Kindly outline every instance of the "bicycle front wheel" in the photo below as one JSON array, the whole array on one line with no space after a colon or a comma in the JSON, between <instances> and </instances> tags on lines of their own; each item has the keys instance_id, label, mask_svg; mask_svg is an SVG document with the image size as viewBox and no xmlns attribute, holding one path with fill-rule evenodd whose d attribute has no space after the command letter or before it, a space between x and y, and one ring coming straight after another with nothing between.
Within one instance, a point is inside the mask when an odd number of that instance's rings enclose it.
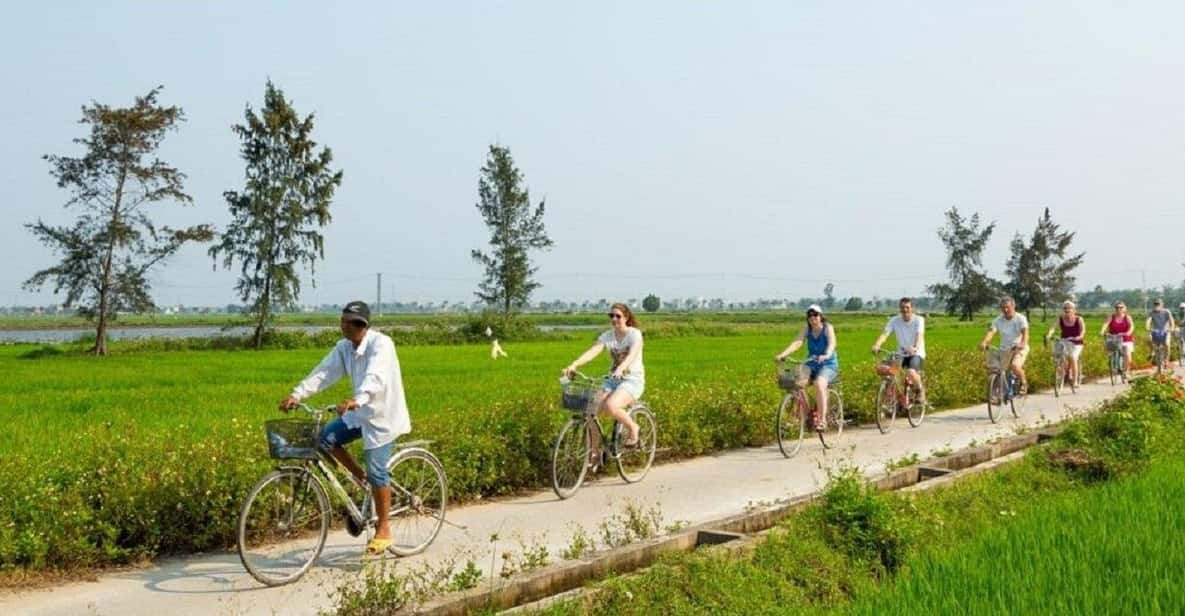
<instances>
[{"instance_id":1,"label":"bicycle front wheel","mask_svg":"<svg viewBox=\"0 0 1185 616\"><path fill-rule=\"evenodd\" d=\"M776 434L778 447L784 457L789 458L795 455L801 448L805 435L806 411L805 404L800 394L796 393L788 393L784 395L776 416Z\"/></svg>"},{"instance_id":2,"label":"bicycle front wheel","mask_svg":"<svg viewBox=\"0 0 1185 616\"><path fill-rule=\"evenodd\" d=\"M882 435L889 432L896 417L898 408L896 392L896 388L889 379L882 379L877 395L875 407L876 421L877 426Z\"/></svg>"},{"instance_id":3,"label":"bicycle front wheel","mask_svg":"<svg viewBox=\"0 0 1185 616\"><path fill-rule=\"evenodd\" d=\"M657 437L657 428L653 413L643 404L636 404L629 412L630 416L639 425L638 441L636 446L628 448L623 445L626 437L622 434L628 431L623 428L616 431L616 441L614 448L618 455L616 460L618 471L622 479L628 483L634 483L643 479L649 471L655 456Z\"/></svg>"},{"instance_id":4,"label":"bicycle front wheel","mask_svg":"<svg viewBox=\"0 0 1185 616\"><path fill-rule=\"evenodd\" d=\"M1122 356L1117 353L1112 353L1110 357L1109 366L1109 371L1110 381L1112 386L1116 385L1118 376L1120 372L1122 364Z\"/></svg>"},{"instance_id":5,"label":"bicycle front wheel","mask_svg":"<svg viewBox=\"0 0 1185 616\"><path fill-rule=\"evenodd\" d=\"M559 498L565 499L571 496L582 484L589 467L590 446L589 425L583 418L573 418L564 425L556 441L553 452L552 479L553 489Z\"/></svg>"},{"instance_id":6,"label":"bicycle front wheel","mask_svg":"<svg viewBox=\"0 0 1185 616\"><path fill-rule=\"evenodd\" d=\"M240 558L247 571L257 580L268 586L277 586L294 582L304 575L319 556L325 544L330 521L329 501L323 485L308 469L297 467L277 469L261 479L249 492L239 518L237 539Z\"/></svg>"},{"instance_id":7,"label":"bicycle front wheel","mask_svg":"<svg viewBox=\"0 0 1185 616\"><path fill-rule=\"evenodd\" d=\"M389 513L392 543L389 550L399 556L409 556L423 551L434 541L443 524L447 502L447 483L443 466L436 457L429 452L421 449L410 449L400 452L387 463L390 475L391 503Z\"/></svg>"},{"instance_id":8,"label":"bicycle front wheel","mask_svg":"<svg viewBox=\"0 0 1185 616\"><path fill-rule=\"evenodd\" d=\"M987 403L989 418L992 423L997 423L1001 412L1001 406L1004 402L1003 397L1003 384L1002 375L998 373L993 373L989 379L988 394L988 401Z\"/></svg>"},{"instance_id":9,"label":"bicycle front wheel","mask_svg":"<svg viewBox=\"0 0 1185 616\"><path fill-rule=\"evenodd\" d=\"M922 422L924 418L927 404L925 387L924 382L920 380L916 390L916 394L912 400L908 410L908 420L911 427L918 427Z\"/></svg>"},{"instance_id":10,"label":"bicycle front wheel","mask_svg":"<svg viewBox=\"0 0 1185 616\"><path fill-rule=\"evenodd\" d=\"M1060 397L1060 395L1066 375L1065 363L1054 360L1053 379L1053 386L1055 398Z\"/></svg>"},{"instance_id":11,"label":"bicycle front wheel","mask_svg":"<svg viewBox=\"0 0 1185 616\"><path fill-rule=\"evenodd\" d=\"M825 423L825 430L817 431L819 438L825 449L829 449L835 446L842 434L844 422L842 398L837 390L827 389L828 408Z\"/></svg>"}]
</instances>

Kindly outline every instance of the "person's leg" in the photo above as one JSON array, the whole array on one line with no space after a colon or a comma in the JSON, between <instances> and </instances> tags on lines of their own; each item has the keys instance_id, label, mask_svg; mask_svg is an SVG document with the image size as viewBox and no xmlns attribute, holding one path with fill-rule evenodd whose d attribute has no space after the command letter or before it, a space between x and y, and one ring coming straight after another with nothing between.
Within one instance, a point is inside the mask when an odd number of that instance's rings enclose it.
<instances>
[{"instance_id":1,"label":"person's leg","mask_svg":"<svg viewBox=\"0 0 1185 616\"><path fill-rule=\"evenodd\" d=\"M816 430L823 431L826 427L826 423L828 407L828 402L827 389L829 381L826 374L822 372L815 377L814 383L816 394L816 403L817 415L815 421Z\"/></svg>"},{"instance_id":2,"label":"person's leg","mask_svg":"<svg viewBox=\"0 0 1185 616\"><path fill-rule=\"evenodd\" d=\"M1026 375L1024 369L1024 364L1027 357L1027 350L1016 351L1013 357L1011 367L1014 374L1019 379L1019 394L1027 393L1027 384Z\"/></svg>"},{"instance_id":3,"label":"person's leg","mask_svg":"<svg viewBox=\"0 0 1185 616\"><path fill-rule=\"evenodd\" d=\"M1132 360L1132 351L1135 343L1124 342L1122 347L1124 360L1123 363L1123 369L1125 373L1130 372Z\"/></svg>"},{"instance_id":4,"label":"person's leg","mask_svg":"<svg viewBox=\"0 0 1185 616\"><path fill-rule=\"evenodd\" d=\"M322 430L320 441L321 447L330 453L334 460L343 465L351 475L362 483L365 479L365 473L344 447L349 443L361 438L361 430L356 428L352 429L348 427L342 419L338 417L326 424Z\"/></svg>"},{"instance_id":5,"label":"person's leg","mask_svg":"<svg viewBox=\"0 0 1185 616\"><path fill-rule=\"evenodd\" d=\"M365 451L367 481L370 486L374 500L377 522L375 538L389 540L391 536L389 525L389 514L391 498L390 479L387 467L394 444L393 442Z\"/></svg>"},{"instance_id":6,"label":"person's leg","mask_svg":"<svg viewBox=\"0 0 1185 616\"><path fill-rule=\"evenodd\" d=\"M619 386L604 400L604 409L621 425L627 428L628 434L625 444L630 447L637 443L639 427L628 414L627 410L635 401L633 396L623 387Z\"/></svg>"}]
</instances>

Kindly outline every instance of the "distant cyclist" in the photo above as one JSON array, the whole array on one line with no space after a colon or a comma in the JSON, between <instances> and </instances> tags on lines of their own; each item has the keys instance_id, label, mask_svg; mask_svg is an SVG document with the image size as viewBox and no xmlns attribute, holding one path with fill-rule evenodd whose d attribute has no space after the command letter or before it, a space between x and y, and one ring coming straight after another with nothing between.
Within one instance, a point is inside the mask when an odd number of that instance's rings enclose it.
<instances>
[{"instance_id":1,"label":"distant cyclist","mask_svg":"<svg viewBox=\"0 0 1185 616\"><path fill-rule=\"evenodd\" d=\"M1121 336L1124 359L1124 372L1129 374L1131 367L1131 359L1134 342L1133 336L1135 329L1133 320L1127 312L1124 302L1120 301L1114 304L1114 312L1105 324L1100 333L1104 335Z\"/></svg>"},{"instance_id":2,"label":"distant cyclist","mask_svg":"<svg viewBox=\"0 0 1185 616\"><path fill-rule=\"evenodd\" d=\"M1076 383L1079 372L1079 358L1084 347L1085 325L1083 318L1077 313L1075 304L1067 299L1062 306L1063 311L1054 325L1046 334L1047 339L1051 338L1056 330L1060 339L1070 343L1069 353L1067 357L1068 371L1067 378Z\"/></svg>"},{"instance_id":3,"label":"distant cyclist","mask_svg":"<svg viewBox=\"0 0 1185 616\"><path fill-rule=\"evenodd\" d=\"M1017 394L1023 396L1027 391L1027 381L1024 366L1029 350L1029 324L1026 317L1017 311L1014 299L1006 295L1001 301L1000 306L1001 314L994 319L979 346L981 350L986 350L991 339L997 332L1001 335L1000 351L1006 353L1012 351L1012 358L1009 366L1003 368L1010 369L1020 382Z\"/></svg>"},{"instance_id":4,"label":"distant cyclist","mask_svg":"<svg viewBox=\"0 0 1185 616\"><path fill-rule=\"evenodd\" d=\"M1167 370L1168 354L1167 350L1171 346L1171 333L1175 327L1175 323L1172 313L1164 307L1162 299L1158 298L1154 300L1153 307L1146 321L1146 330L1150 331L1153 345L1163 345L1167 351L1162 355L1162 365L1157 367Z\"/></svg>"},{"instance_id":5,"label":"distant cyclist","mask_svg":"<svg viewBox=\"0 0 1185 616\"><path fill-rule=\"evenodd\" d=\"M921 392L921 380L919 372L923 369L925 358L925 322L922 316L914 314L912 300L906 297L899 300L899 315L895 315L889 319L882 333L872 347L873 353L878 353L889 335L893 334L897 343L898 351L902 356L902 366L906 371L907 382Z\"/></svg>"}]
</instances>

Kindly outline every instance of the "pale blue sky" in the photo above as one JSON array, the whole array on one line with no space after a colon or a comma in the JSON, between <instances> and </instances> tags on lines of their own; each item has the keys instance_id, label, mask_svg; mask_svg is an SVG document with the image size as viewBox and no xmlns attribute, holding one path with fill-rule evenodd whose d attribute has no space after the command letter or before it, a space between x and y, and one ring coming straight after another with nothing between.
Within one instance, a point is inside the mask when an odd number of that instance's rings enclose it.
<instances>
[{"instance_id":1,"label":"pale blue sky","mask_svg":"<svg viewBox=\"0 0 1185 616\"><path fill-rule=\"evenodd\" d=\"M8 5L0 32L2 70L0 178L6 223L0 230L0 304L53 301L18 289L21 281L53 259L20 225L40 217L60 224L70 220L40 154L73 152L80 106L92 99L118 105L163 83L163 102L183 106L190 120L166 142L164 157L187 173L194 208L163 207L159 221L227 223L221 191L241 186L242 165L230 124L240 120L246 102L258 105L268 76L305 112L317 113L316 138L331 147L346 177L336 199L316 288L302 299L315 303L374 297L374 272L384 271L387 300L469 300L481 271L468 255L488 238L474 206L478 171L491 141L509 145L536 198L547 197L547 227L557 247L539 256L540 299L701 295L739 299L817 294L832 279L838 296L913 293L942 276L943 250L934 232L950 204L999 222L986 262L999 274L1012 233L1030 230L1044 205L1078 233L1078 246L1089 253L1079 279L1111 287L1139 285L1141 268L1157 284L1183 278L1185 87L1182 81L1185 11L1181 3L1048 2L1044 3L833 2L646 2L557 3L89 2ZM186 249L154 277L158 303L221 304L232 301L233 272L213 272L204 247Z\"/></svg>"}]
</instances>

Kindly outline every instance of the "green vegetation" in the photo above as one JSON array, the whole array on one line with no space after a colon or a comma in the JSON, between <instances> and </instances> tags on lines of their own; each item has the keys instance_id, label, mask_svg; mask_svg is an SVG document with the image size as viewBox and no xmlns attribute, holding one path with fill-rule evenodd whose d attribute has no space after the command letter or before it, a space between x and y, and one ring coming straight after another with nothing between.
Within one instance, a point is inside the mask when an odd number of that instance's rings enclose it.
<instances>
[{"instance_id":1,"label":"green vegetation","mask_svg":"<svg viewBox=\"0 0 1185 616\"><path fill-rule=\"evenodd\" d=\"M243 494L272 464L266 453L262 422L275 415L275 404L320 359L335 336L327 335L320 348L254 351L133 351L113 345L112 356L97 361L68 347L0 346L0 363L7 377L0 399L8 431L0 467L0 571L62 570L132 562L160 554L206 550L234 545L232 528ZM511 357L491 362L485 344L399 347L416 438L430 438L449 475L450 501L509 493L546 484L552 441L565 416L556 404L558 370L583 349L594 332L566 332L563 339L506 344ZM689 320L649 325L647 399L658 415L661 446L680 458L728 448L769 444L772 438L772 417L781 393L774 387L772 356L799 327ZM980 402L984 376L981 355L972 349L983 326L933 318L929 336L930 400L940 408ZM869 348L883 321L882 317L842 317L838 324L848 414L867 419L875 391ZM311 401L326 405L347 395L341 384ZM1093 349L1085 354L1088 368L1099 374L1103 354ZM1029 364L1043 367L1049 357L1037 347ZM1047 383L1049 370L1032 370L1035 384Z\"/></svg>"},{"instance_id":2,"label":"green vegetation","mask_svg":"<svg viewBox=\"0 0 1185 616\"><path fill-rule=\"evenodd\" d=\"M786 521L751 551L735 553L712 552L672 555L639 575L610 579L599 584L596 594L549 610L550 614L606 613L755 614L795 612L873 614L920 613L1175 613L1185 602L1185 590L1176 581L1185 562L1185 511L1179 506L1185 496L1185 446L1177 436L1185 426L1185 391L1176 380L1147 378L1136 381L1131 394L1106 406L1099 414L1072 424L1051 446L1031 450L1022 461L937 490L910 493L875 493L851 470L834 476L821 501ZM1107 467L1109 473L1084 475L1071 459Z\"/></svg>"}]
</instances>

